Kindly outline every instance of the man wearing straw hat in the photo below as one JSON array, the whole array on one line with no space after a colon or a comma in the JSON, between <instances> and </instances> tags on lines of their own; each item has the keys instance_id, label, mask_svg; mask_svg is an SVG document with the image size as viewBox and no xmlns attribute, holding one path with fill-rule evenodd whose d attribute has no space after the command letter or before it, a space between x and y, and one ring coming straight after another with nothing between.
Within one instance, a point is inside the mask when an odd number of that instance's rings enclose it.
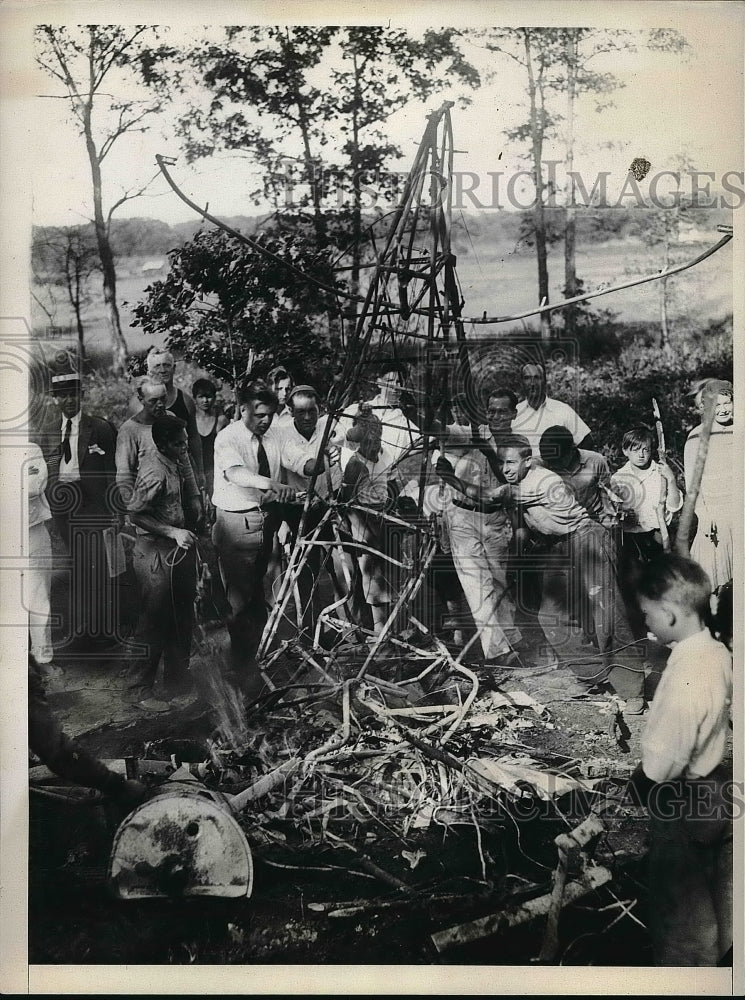
<instances>
[{"instance_id":1,"label":"man wearing straw hat","mask_svg":"<svg viewBox=\"0 0 745 1000\"><path fill-rule=\"evenodd\" d=\"M95 640L102 644L116 639L117 621L113 587L105 554L103 531L112 524L116 508L115 475L116 430L108 420L85 413L82 408L82 390L80 374L72 370L55 371L51 377L51 392L59 412L59 420L51 426L48 438L48 497L56 529L63 541L71 562L71 585L67 590L70 602L68 622L72 640Z\"/></svg>"}]
</instances>

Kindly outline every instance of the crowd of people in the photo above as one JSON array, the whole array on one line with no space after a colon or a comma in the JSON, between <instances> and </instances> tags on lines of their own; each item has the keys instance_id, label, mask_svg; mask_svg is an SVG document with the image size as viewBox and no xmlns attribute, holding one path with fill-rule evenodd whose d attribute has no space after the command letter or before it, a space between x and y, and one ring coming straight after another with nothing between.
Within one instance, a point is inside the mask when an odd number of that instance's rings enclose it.
<instances>
[{"instance_id":1,"label":"crowd of people","mask_svg":"<svg viewBox=\"0 0 745 1000\"><path fill-rule=\"evenodd\" d=\"M733 391L729 381L702 382L693 388L700 410L707 390L718 396L697 503L690 559L667 552L685 491L663 453L656 455L656 432L633 418L619 443L626 462L614 472L596 446L591 429L571 406L549 396L544 365L525 363L518 384L491 387L485 398L456 397L449 417L430 424L425 434L415 412L401 409L406 373L392 363L377 373L374 397L346 406L340 414L323 413L323 397L313 385L295 384L286 367L276 367L264 380L247 375L236 389L234 406L220 409L214 382L200 377L189 394L174 385L175 361L168 351L152 350L132 401L131 415L120 427L86 412L81 379L73 369L51 375L52 410L46 411L28 453L30 648L41 675L53 682L58 672L50 629L51 523L59 537L69 581L68 622L63 644L95 649L126 639L129 653L121 698L150 714L189 704L196 696L190 661L200 549L208 538L217 557L226 603L230 653L225 675L248 699L257 696L263 684L257 656L273 599L285 568L283 557L300 535L318 532L298 572L298 642L313 642L321 577L333 586L331 601L347 596L349 622L372 644L403 622L390 619L399 597L405 544L426 521L438 544L429 582L439 604L431 627L482 671L527 669L539 662L566 666L587 685L616 693L630 716L648 711L644 661L649 638L676 646L647 717L638 789L660 782L718 776L726 741L731 695L731 620L712 611L725 608L733 573L732 439ZM658 825L656 849L666 856L661 954L713 965L721 956L723 905L717 896L704 916L707 940L691 928L683 895L672 886L685 867L704 862L721 873L722 830L703 846L686 834L687 813L672 836L670 823ZM128 532L140 614L130 636L119 634L116 589L121 533ZM683 457L686 490L693 484L701 427L690 432ZM426 472L407 475L407 456L421 454L426 439Z\"/></svg>"}]
</instances>

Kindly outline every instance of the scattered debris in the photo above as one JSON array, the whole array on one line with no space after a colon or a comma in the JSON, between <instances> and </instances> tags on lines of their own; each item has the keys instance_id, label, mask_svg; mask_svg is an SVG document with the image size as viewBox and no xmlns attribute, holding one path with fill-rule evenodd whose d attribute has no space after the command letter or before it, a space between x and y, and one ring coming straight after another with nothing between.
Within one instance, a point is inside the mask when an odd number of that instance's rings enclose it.
<instances>
[{"instance_id":1,"label":"scattered debris","mask_svg":"<svg viewBox=\"0 0 745 1000\"><path fill-rule=\"evenodd\" d=\"M517 905L511 908L506 908L497 913L432 934L432 941L439 952L493 935L508 928L517 926L533 919L547 915L550 911L553 895L547 894ZM599 887L611 881L611 872L606 868L599 866L589 869L585 877L567 884L563 893L563 904L567 905Z\"/></svg>"}]
</instances>

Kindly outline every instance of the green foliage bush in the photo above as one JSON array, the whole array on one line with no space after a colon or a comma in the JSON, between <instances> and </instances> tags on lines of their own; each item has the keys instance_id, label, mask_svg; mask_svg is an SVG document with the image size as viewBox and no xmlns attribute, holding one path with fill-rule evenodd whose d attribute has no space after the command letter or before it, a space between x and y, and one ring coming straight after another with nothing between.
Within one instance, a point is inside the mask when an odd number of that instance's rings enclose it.
<instances>
[{"instance_id":1,"label":"green foliage bush","mask_svg":"<svg viewBox=\"0 0 745 1000\"><path fill-rule=\"evenodd\" d=\"M142 327L145 332L164 337L166 345L183 357L223 380L233 383L250 367L255 373L265 372L279 362L292 370L305 368L307 377L325 371L331 360L331 346L326 335L326 316L334 298L303 277L309 273L324 285L334 288L335 280L326 252L318 251L300 236L262 233L255 238L273 257L260 253L237 238L219 231L200 232L190 241L170 252L168 275L147 288L145 299L135 306L133 325Z\"/></svg>"},{"instance_id":2,"label":"green foliage bush","mask_svg":"<svg viewBox=\"0 0 745 1000\"><path fill-rule=\"evenodd\" d=\"M134 386L129 378L116 376L110 373L92 372L84 376L83 383L84 399L83 406L86 412L108 419L118 428L131 414L129 410L130 402L134 394Z\"/></svg>"},{"instance_id":3,"label":"green foliage bush","mask_svg":"<svg viewBox=\"0 0 745 1000\"><path fill-rule=\"evenodd\" d=\"M86 412L109 419L117 428L132 415L130 405L136 394L136 379L134 375L120 376L94 371L85 375L83 380L84 396L84 407ZM217 407L229 413L233 402L233 395L230 386L207 371L191 363L180 361L177 366L174 384L190 394L193 382L198 378L208 378L215 384L217 391Z\"/></svg>"}]
</instances>

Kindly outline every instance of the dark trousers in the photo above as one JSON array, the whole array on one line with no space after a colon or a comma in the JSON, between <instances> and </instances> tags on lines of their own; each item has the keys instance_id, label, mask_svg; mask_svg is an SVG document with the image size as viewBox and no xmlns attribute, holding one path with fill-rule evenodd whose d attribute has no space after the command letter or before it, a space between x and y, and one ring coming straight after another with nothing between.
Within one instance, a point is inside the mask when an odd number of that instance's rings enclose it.
<instances>
[{"instance_id":1,"label":"dark trousers","mask_svg":"<svg viewBox=\"0 0 745 1000\"><path fill-rule=\"evenodd\" d=\"M315 624L315 606L318 602L314 599L320 575L331 559L330 549L326 546L314 544L306 548L306 562L299 574L297 581L298 597L301 611L300 618L300 630L309 635ZM288 505L282 507L284 518L291 531L292 543L296 545L302 512L300 505ZM303 529L303 534L306 539L315 531L327 508L324 503L315 503L310 507ZM315 542L332 542L333 534L331 524L327 522Z\"/></svg>"},{"instance_id":2,"label":"dark trousers","mask_svg":"<svg viewBox=\"0 0 745 1000\"><path fill-rule=\"evenodd\" d=\"M705 779L675 781L654 786L648 801L650 817L650 844L648 858L649 903L648 924L652 940L655 965L661 966L715 966L732 946L732 911L733 901L732 802L725 795L729 779L721 766Z\"/></svg>"},{"instance_id":3,"label":"dark trousers","mask_svg":"<svg viewBox=\"0 0 745 1000\"><path fill-rule=\"evenodd\" d=\"M532 627L537 621L537 614L540 606L543 577L545 545L532 536L524 524L519 523L514 529L507 566L508 577L513 588L515 604L515 620L522 627Z\"/></svg>"},{"instance_id":4,"label":"dark trousers","mask_svg":"<svg viewBox=\"0 0 745 1000\"><path fill-rule=\"evenodd\" d=\"M139 588L141 611L132 641L145 649L131 657L127 680L127 698L137 700L151 696L161 658L164 666L163 684L167 697L172 698L189 691L192 686L189 664L194 618L194 602L196 590L196 548L187 550L177 547L171 539L139 534L134 550L133 565Z\"/></svg>"},{"instance_id":5,"label":"dark trousers","mask_svg":"<svg viewBox=\"0 0 745 1000\"><path fill-rule=\"evenodd\" d=\"M636 593L636 584L645 565L663 552L659 531L637 532L621 532L618 564L620 585L625 602L632 632L636 638L645 638L647 631L644 616L639 608Z\"/></svg>"},{"instance_id":6,"label":"dark trousers","mask_svg":"<svg viewBox=\"0 0 745 1000\"><path fill-rule=\"evenodd\" d=\"M561 659L563 646L569 645L569 620L572 613L589 631L593 629L599 655L571 662L572 670L581 678L595 682L607 680L623 699L643 697L644 687L643 660L635 645L618 585L615 546L612 534L597 522L589 521L552 547L550 562L544 572L539 620L546 637Z\"/></svg>"},{"instance_id":7,"label":"dark trousers","mask_svg":"<svg viewBox=\"0 0 745 1000\"><path fill-rule=\"evenodd\" d=\"M229 512L217 509L215 523L212 530L212 539L218 553L222 577L231 611L228 626L231 643L231 667L237 682L244 687L255 687L259 684L258 667L255 657L267 619L267 609L264 592L264 581L278 519L273 513L257 509L244 512Z\"/></svg>"},{"instance_id":8,"label":"dark trousers","mask_svg":"<svg viewBox=\"0 0 745 1000\"><path fill-rule=\"evenodd\" d=\"M65 633L59 644L63 646L70 641L84 637L98 639L119 638L118 581L110 576L104 542L103 531L113 523L108 512L86 509L83 505L79 482L60 484L72 498L64 510L55 512L53 523L62 540L69 558L69 575L65 582L64 593L66 607L62 614Z\"/></svg>"}]
</instances>

